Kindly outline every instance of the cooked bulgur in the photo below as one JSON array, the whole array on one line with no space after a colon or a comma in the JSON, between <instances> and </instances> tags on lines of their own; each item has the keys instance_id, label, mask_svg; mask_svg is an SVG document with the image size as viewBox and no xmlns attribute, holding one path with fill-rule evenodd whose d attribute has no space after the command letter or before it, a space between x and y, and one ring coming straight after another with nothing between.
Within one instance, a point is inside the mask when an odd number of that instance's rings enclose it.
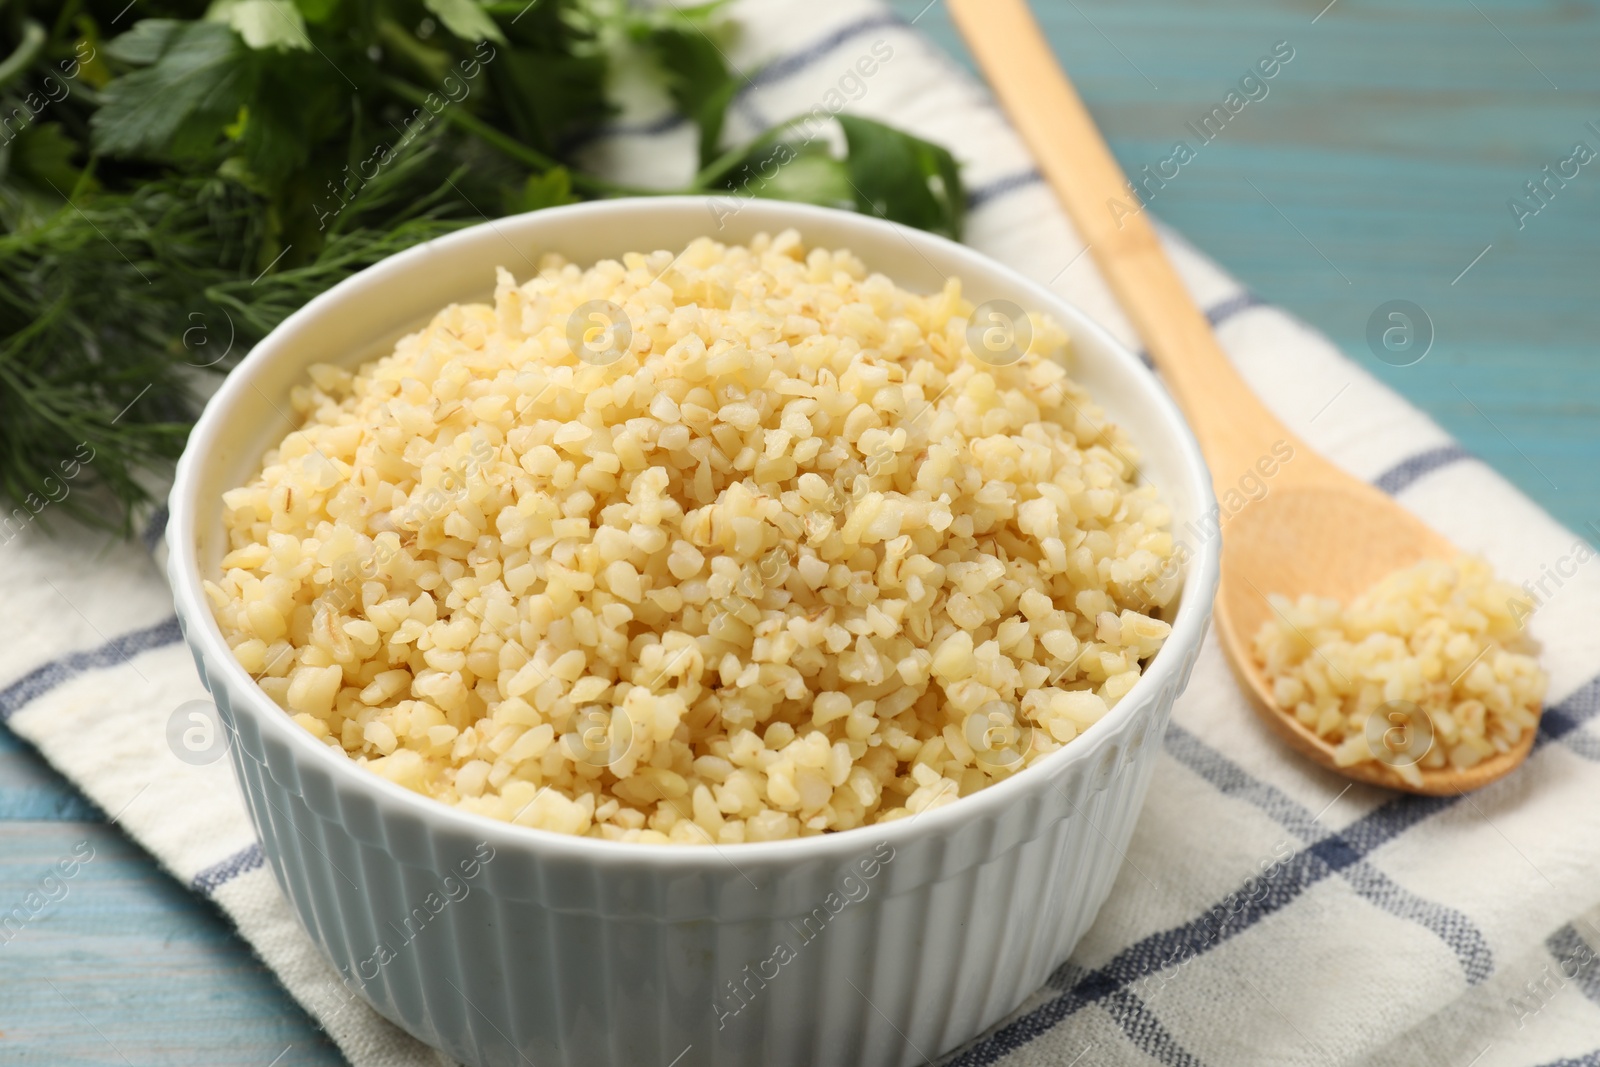
<instances>
[{"instance_id":1,"label":"cooked bulgur","mask_svg":"<svg viewBox=\"0 0 1600 1067\"><path fill-rule=\"evenodd\" d=\"M1334 599L1270 597L1276 615L1257 632L1255 652L1273 686L1275 702L1320 736L1336 744L1336 761L1343 767L1379 758L1415 784L1421 781L1420 769L1471 768L1490 756L1514 747L1526 731L1536 729L1547 681L1523 624L1533 606L1522 590L1497 580L1485 560L1467 557L1453 564L1433 559L1386 577L1345 607ZM1393 750L1381 743L1391 724L1402 728L1392 738L1408 742ZM1412 730L1422 730L1421 745L1408 740ZM1381 718L1377 726L1368 726L1375 713ZM1411 721L1419 711L1428 722Z\"/></svg>"},{"instance_id":2,"label":"cooked bulgur","mask_svg":"<svg viewBox=\"0 0 1600 1067\"><path fill-rule=\"evenodd\" d=\"M1176 597L1169 510L1135 470L1135 447L1067 374L1068 338L1054 322L1030 315L1031 345L1023 359L998 367L974 356L966 329L973 310L955 278L934 295L907 293L845 251L808 250L788 231L735 247L698 239L682 253L631 254L584 269L550 255L522 286L501 270L493 304L450 306L387 355L354 371L318 364L292 396L300 426L265 456L260 475L224 496L230 549L208 594L237 659L301 726L377 774L464 810L551 830L626 840L727 843L792 837L898 819L956 800L1069 743L1128 693L1171 629L1160 617Z\"/></svg>"}]
</instances>

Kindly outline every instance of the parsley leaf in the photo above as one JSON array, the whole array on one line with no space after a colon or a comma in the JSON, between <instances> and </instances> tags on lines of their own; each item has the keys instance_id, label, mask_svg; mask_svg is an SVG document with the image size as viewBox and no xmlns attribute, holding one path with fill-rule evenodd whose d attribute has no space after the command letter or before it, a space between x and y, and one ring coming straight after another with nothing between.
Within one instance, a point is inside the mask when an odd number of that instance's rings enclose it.
<instances>
[{"instance_id":1,"label":"parsley leaf","mask_svg":"<svg viewBox=\"0 0 1600 1067\"><path fill-rule=\"evenodd\" d=\"M833 117L844 132L847 151L842 158L835 157L809 115L774 126L739 153L729 153L701 172L709 187L733 190L737 195L801 201L836 207L848 207L959 240L964 217L965 194L956 162L946 149L873 120L842 114Z\"/></svg>"},{"instance_id":2,"label":"parsley leaf","mask_svg":"<svg viewBox=\"0 0 1600 1067\"><path fill-rule=\"evenodd\" d=\"M303 17L293 0L215 0L206 13L206 21L219 22L235 30L250 48L260 50L269 48L310 50L311 44Z\"/></svg>"},{"instance_id":3,"label":"parsley leaf","mask_svg":"<svg viewBox=\"0 0 1600 1067\"><path fill-rule=\"evenodd\" d=\"M255 82L255 66L243 41L231 28L217 23L146 20L108 46L114 57L148 65L111 81L102 92L101 106L91 118L94 150L107 155L154 159L176 159L195 156L215 144L220 126L233 119L249 99Z\"/></svg>"},{"instance_id":4,"label":"parsley leaf","mask_svg":"<svg viewBox=\"0 0 1600 1067\"><path fill-rule=\"evenodd\" d=\"M506 38L492 17L476 0L423 0L423 4L454 35L465 40L475 42L485 40L504 43Z\"/></svg>"},{"instance_id":5,"label":"parsley leaf","mask_svg":"<svg viewBox=\"0 0 1600 1067\"><path fill-rule=\"evenodd\" d=\"M779 139L774 141L757 140L736 163L731 164L720 185L738 197L755 197L803 202L833 207L850 208L855 202L846 164L833 156L826 142L821 140L797 141ZM779 126L772 133L781 134L786 128Z\"/></svg>"},{"instance_id":6,"label":"parsley leaf","mask_svg":"<svg viewBox=\"0 0 1600 1067\"><path fill-rule=\"evenodd\" d=\"M858 210L959 240L964 217L965 197L957 165L948 150L878 122L856 116L842 114L835 117L845 133L848 149L846 163Z\"/></svg>"},{"instance_id":7,"label":"parsley leaf","mask_svg":"<svg viewBox=\"0 0 1600 1067\"><path fill-rule=\"evenodd\" d=\"M578 202L579 198L573 195L570 172L564 167L555 167L544 174L530 176L520 190L506 199L506 214L515 214Z\"/></svg>"}]
</instances>

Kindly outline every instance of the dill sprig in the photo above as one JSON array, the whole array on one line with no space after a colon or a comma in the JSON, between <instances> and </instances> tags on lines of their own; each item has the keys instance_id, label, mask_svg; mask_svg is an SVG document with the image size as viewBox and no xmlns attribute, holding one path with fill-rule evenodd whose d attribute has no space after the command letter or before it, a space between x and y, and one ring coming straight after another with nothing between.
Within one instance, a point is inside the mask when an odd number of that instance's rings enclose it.
<instances>
[{"instance_id":1,"label":"dill sprig","mask_svg":"<svg viewBox=\"0 0 1600 1067\"><path fill-rule=\"evenodd\" d=\"M215 179L172 178L68 206L46 224L0 237L0 428L0 486L15 504L37 513L46 501L57 501L69 462L92 456L59 506L79 518L126 528L127 510L148 497L138 474L180 453L194 412L181 351L180 308L193 307L200 316L217 310L203 299L205 287L236 277L238 264L219 263L218 250L250 247L250 196ZM88 485L107 490L118 507L110 516L82 491Z\"/></svg>"}]
</instances>

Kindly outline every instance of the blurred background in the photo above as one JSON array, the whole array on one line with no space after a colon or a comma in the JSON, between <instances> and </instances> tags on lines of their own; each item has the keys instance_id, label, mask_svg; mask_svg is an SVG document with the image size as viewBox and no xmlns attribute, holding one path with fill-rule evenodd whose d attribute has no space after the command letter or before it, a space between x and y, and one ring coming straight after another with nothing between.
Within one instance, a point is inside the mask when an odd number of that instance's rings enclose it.
<instances>
[{"instance_id":1,"label":"blurred background","mask_svg":"<svg viewBox=\"0 0 1600 1067\"><path fill-rule=\"evenodd\" d=\"M1600 160L1579 166L1578 143L1600 152L1600 5L1567 0L1293 0L1034 0L1039 18L1126 171L1160 162L1256 61L1286 40L1294 60L1151 201L1152 212L1270 301L1324 330L1346 353L1432 415L1473 452L1591 542L1599 538L1600 464L1600 308L1595 261L1600 242ZM0 887L7 899L27 890L27 879L85 840L96 850L74 889L75 905L44 918L49 934L0 945L0 1062L52 1064L245 1064L261 1067L337 1064L340 1058L208 904L176 884L8 733L0 727L0 818L7 821ZM1393 324L1379 308L1408 300L1431 321L1433 345L1419 362L1368 340ZM939 0L891 0L896 11L970 68ZM1545 183L1535 200L1526 183Z\"/></svg>"},{"instance_id":2,"label":"blurred background","mask_svg":"<svg viewBox=\"0 0 1600 1067\"><path fill-rule=\"evenodd\" d=\"M1168 158L1175 140L1199 141L1186 127L1216 106L1252 63L1285 40L1296 50L1261 100L1251 103L1150 201L1150 211L1264 297L1321 329L1348 355L1430 414L1465 445L1575 531L1600 518L1600 164L1569 163L1579 142L1600 153L1600 5L1569 0L1231 0L1196 4L1167 0L1034 0L1034 11L1127 173ZM1398 368L1372 354L1368 322L1379 307L1397 299L1419 305L1434 324L1434 346L1421 362ZM939 3L893 0L893 6L970 69L972 65ZM1546 182L1546 167L1555 175L1537 201L1524 184ZM1513 214L1513 197L1531 213Z\"/></svg>"}]
</instances>

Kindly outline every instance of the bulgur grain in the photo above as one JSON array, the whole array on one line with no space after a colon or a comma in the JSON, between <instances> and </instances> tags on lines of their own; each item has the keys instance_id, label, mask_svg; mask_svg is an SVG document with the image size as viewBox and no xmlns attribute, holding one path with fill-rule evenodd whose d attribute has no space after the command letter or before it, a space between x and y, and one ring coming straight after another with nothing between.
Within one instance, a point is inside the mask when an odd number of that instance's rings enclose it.
<instances>
[{"instance_id":1,"label":"bulgur grain","mask_svg":"<svg viewBox=\"0 0 1600 1067\"><path fill-rule=\"evenodd\" d=\"M1534 607L1522 590L1498 580L1483 559L1468 557L1452 563L1432 559L1390 575L1345 607L1335 600L1305 596L1297 602L1273 595L1274 618L1262 626L1255 639L1255 652L1273 686L1275 702L1316 733L1336 745L1335 757L1340 767L1381 759L1413 784L1421 784L1421 770L1466 769L1515 746L1537 723L1548 683L1524 624ZM1382 742L1391 725L1402 727L1398 739L1414 728L1428 735L1391 752ZM1426 724L1411 721L1419 711Z\"/></svg>"},{"instance_id":2,"label":"bulgur grain","mask_svg":"<svg viewBox=\"0 0 1600 1067\"><path fill-rule=\"evenodd\" d=\"M805 248L793 231L734 247L698 239L682 253L631 254L584 269L550 255L522 286L501 270L493 304L453 306L357 372L319 364L292 395L300 426L265 456L259 476L225 496L230 551L208 594L238 659L302 725L374 772L463 810L546 829L620 840L728 843L796 837L902 818L953 801L1066 745L1126 695L1171 628L1159 617L1173 604L1171 513L1133 467L1135 447L1067 374L1068 337L1049 319L1031 316L1031 349L1006 367L978 360L965 335L972 308L955 279L931 296L905 292L846 252ZM567 322L596 308L617 308L624 323Z\"/></svg>"}]
</instances>

